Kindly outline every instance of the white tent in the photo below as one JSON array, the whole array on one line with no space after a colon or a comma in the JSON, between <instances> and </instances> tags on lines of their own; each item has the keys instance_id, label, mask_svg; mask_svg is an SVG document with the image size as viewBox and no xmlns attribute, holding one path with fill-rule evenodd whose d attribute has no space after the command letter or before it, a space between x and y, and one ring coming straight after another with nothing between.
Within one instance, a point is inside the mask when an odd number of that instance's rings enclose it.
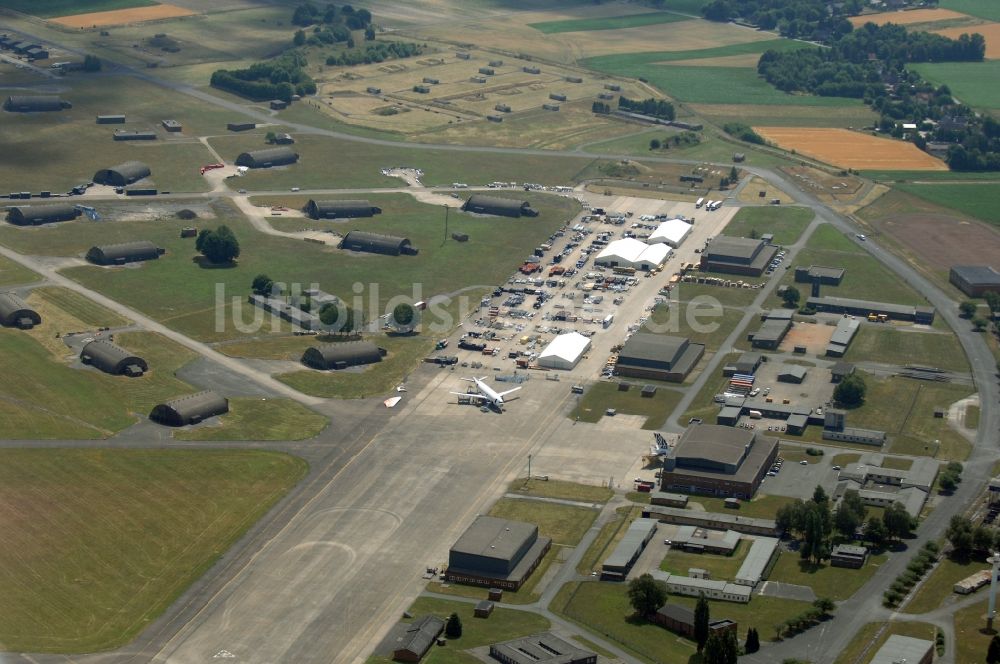
<instances>
[{"instance_id":1,"label":"white tent","mask_svg":"<svg viewBox=\"0 0 1000 664\"><path fill-rule=\"evenodd\" d=\"M539 366L548 368L569 370L573 369L591 345L591 339L577 332L570 332L556 336L538 356L537 362Z\"/></svg>"},{"instance_id":2,"label":"white tent","mask_svg":"<svg viewBox=\"0 0 1000 664\"><path fill-rule=\"evenodd\" d=\"M598 255L595 259L595 264L613 264L624 267L633 267L643 251L647 249L648 245L634 238L624 238L609 243Z\"/></svg>"},{"instance_id":3,"label":"white tent","mask_svg":"<svg viewBox=\"0 0 1000 664\"><path fill-rule=\"evenodd\" d=\"M658 269L667 259L672 254L672 249L667 245L663 243L648 245L632 266L638 269L645 270Z\"/></svg>"},{"instance_id":4,"label":"white tent","mask_svg":"<svg viewBox=\"0 0 1000 664\"><path fill-rule=\"evenodd\" d=\"M679 246L692 230L692 225L684 220L675 218L661 223L648 239L649 244L661 243L665 243L674 248Z\"/></svg>"}]
</instances>

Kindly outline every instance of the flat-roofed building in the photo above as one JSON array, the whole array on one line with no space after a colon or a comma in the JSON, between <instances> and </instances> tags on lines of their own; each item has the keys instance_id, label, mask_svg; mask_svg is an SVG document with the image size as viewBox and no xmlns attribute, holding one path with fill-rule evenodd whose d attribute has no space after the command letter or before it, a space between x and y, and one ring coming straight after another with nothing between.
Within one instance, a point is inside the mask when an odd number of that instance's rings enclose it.
<instances>
[{"instance_id":1,"label":"flat-roofed building","mask_svg":"<svg viewBox=\"0 0 1000 664\"><path fill-rule=\"evenodd\" d=\"M991 266L971 265L958 265L950 268L949 281L969 297L982 297L988 292L995 292L1000 293L1000 273Z\"/></svg>"},{"instance_id":2,"label":"flat-roofed building","mask_svg":"<svg viewBox=\"0 0 1000 664\"><path fill-rule=\"evenodd\" d=\"M791 319L773 318L767 318L756 331L747 336L754 348L773 350L777 349L791 328L793 324Z\"/></svg>"},{"instance_id":3,"label":"flat-roofed building","mask_svg":"<svg viewBox=\"0 0 1000 664\"><path fill-rule=\"evenodd\" d=\"M677 604L667 603L659 609L651 618L653 622L675 633L688 638L694 638L694 610ZM709 634L714 633L718 634L728 631L733 631L734 636L739 623L728 619L716 619L709 622Z\"/></svg>"},{"instance_id":4,"label":"flat-roofed building","mask_svg":"<svg viewBox=\"0 0 1000 664\"><path fill-rule=\"evenodd\" d=\"M597 660L596 654L573 645L547 632L490 645L489 653L492 658L504 664L596 664Z\"/></svg>"},{"instance_id":5,"label":"flat-roofed building","mask_svg":"<svg viewBox=\"0 0 1000 664\"><path fill-rule=\"evenodd\" d=\"M689 496L683 494L660 491L656 491L651 494L650 504L682 508L686 508L689 501Z\"/></svg>"},{"instance_id":6,"label":"flat-roofed building","mask_svg":"<svg viewBox=\"0 0 1000 664\"><path fill-rule=\"evenodd\" d=\"M682 525L677 527L671 541L671 546L692 553L707 553L721 555L732 555L739 545L740 533L733 530L717 530L688 525Z\"/></svg>"},{"instance_id":7,"label":"flat-roofed building","mask_svg":"<svg viewBox=\"0 0 1000 664\"><path fill-rule=\"evenodd\" d=\"M992 570L987 569L978 571L971 575L955 583L953 587L953 592L960 594L970 594L990 583Z\"/></svg>"},{"instance_id":8,"label":"flat-roofed building","mask_svg":"<svg viewBox=\"0 0 1000 664\"><path fill-rule=\"evenodd\" d=\"M643 509L642 517L655 518L661 522L679 525L692 525L701 527L725 530L732 530L746 534L779 537L782 533L775 520L750 517L730 513L706 512L656 505L650 505Z\"/></svg>"},{"instance_id":9,"label":"flat-roofed building","mask_svg":"<svg viewBox=\"0 0 1000 664\"><path fill-rule=\"evenodd\" d=\"M903 662L907 664L931 664L934 657L934 641L893 634L886 641L868 664L899 664Z\"/></svg>"},{"instance_id":10,"label":"flat-roofed building","mask_svg":"<svg viewBox=\"0 0 1000 664\"><path fill-rule=\"evenodd\" d=\"M621 376L659 380L673 382L683 382L701 359L705 351L704 344L691 343L690 339L649 333L635 333L626 341L619 354L616 371Z\"/></svg>"},{"instance_id":11,"label":"flat-roofed building","mask_svg":"<svg viewBox=\"0 0 1000 664\"><path fill-rule=\"evenodd\" d=\"M841 318L837 323L836 327L825 350L826 355L832 357L844 357L850 344L860 328L860 321L853 318Z\"/></svg>"},{"instance_id":12,"label":"flat-roofed building","mask_svg":"<svg viewBox=\"0 0 1000 664\"><path fill-rule=\"evenodd\" d=\"M813 265L807 267L803 266L797 267L794 272L794 281L800 283L819 283L825 285L831 285L836 286L840 285L845 273L845 269L838 267L830 267Z\"/></svg>"},{"instance_id":13,"label":"flat-roofed building","mask_svg":"<svg viewBox=\"0 0 1000 664\"><path fill-rule=\"evenodd\" d=\"M753 542L747 555L736 574L734 580L736 584L754 587L763 579L768 572L778 552L779 539L767 537L756 537Z\"/></svg>"},{"instance_id":14,"label":"flat-roofed building","mask_svg":"<svg viewBox=\"0 0 1000 664\"><path fill-rule=\"evenodd\" d=\"M701 254L701 270L705 271L754 276L760 276L770 263L777 252L777 247L765 243L761 240L721 236L717 236Z\"/></svg>"},{"instance_id":15,"label":"flat-roofed building","mask_svg":"<svg viewBox=\"0 0 1000 664\"><path fill-rule=\"evenodd\" d=\"M688 427L669 456L665 458L661 478L661 486L663 490L688 492L751 499L777 456L778 442L776 438L765 436L758 432L711 424L701 424Z\"/></svg>"},{"instance_id":16,"label":"flat-roofed building","mask_svg":"<svg viewBox=\"0 0 1000 664\"><path fill-rule=\"evenodd\" d=\"M669 593L697 597L703 594L707 599L711 599L741 603L749 603L753 589L747 586L740 585L725 581L691 577L672 574L666 574L664 580Z\"/></svg>"},{"instance_id":17,"label":"flat-roofed building","mask_svg":"<svg viewBox=\"0 0 1000 664\"><path fill-rule=\"evenodd\" d=\"M806 302L806 306L817 311L862 316L866 317L870 314L883 314L892 319L916 322L920 324L932 324L935 316L935 308L927 306L902 305L830 296L809 297Z\"/></svg>"},{"instance_id":18,"label":"flat-roofed building","mask_svg":"<svg viewBox=\"0 0 1000 664\"><path fill-rule=\"evenodd\" d=\"M646 518L639 518L632 522L623 537L610 555L602 565L602 578L610 580L624 580L634 564L650 540L655 536L658 524L658 520Z\"/></svg>"},{"instance_id":19,"label":"flat-roofed building","mask_svg":"<svg viewBox=\"0 0 1000 664\"><path fill-rule=\"evenodd\" d=\"M450 550L446 578L449 582L493 588L517 590L534 570L551 546L551 539L539 536L537 525L487 516L478 516Z\"/></svg>"},{"instance_id":20,"label":"flat-roofed building","mask_svg":"<svg viewBox=\"0 0 1000 664\"><path fill-rule=\"evenodd\" d=\"M426 615L405 626L400 632L393 647L393 660L403 662L419 662L435 643L445 627L445 622L442 618L432 615Z\"/></svg>"},{"instance_id":21,"label":"flat-roofed building","mask_svg":"<svg viewBox=\"0 0 1000 664\"><path fill-rule=\"evenodd\" d=\"M832 566L858 569L862 567L866 561L868 553L868 547L843 544L838 544L831 550L830 562Z\"/></svg>"},{"instance_id":22,"label":"flat-roofed building","mask_svg":"<svg viewBox=\"0 0 1000 664\"><path fill-rule=\"evenodd\" d=\"M765 360L762 354L754 352L747 352L742 354L734 361L726 364L723 368L723 377L731 377L736 374L751 375L755 374L761 363Z\"/></svg>"}]
</instances>

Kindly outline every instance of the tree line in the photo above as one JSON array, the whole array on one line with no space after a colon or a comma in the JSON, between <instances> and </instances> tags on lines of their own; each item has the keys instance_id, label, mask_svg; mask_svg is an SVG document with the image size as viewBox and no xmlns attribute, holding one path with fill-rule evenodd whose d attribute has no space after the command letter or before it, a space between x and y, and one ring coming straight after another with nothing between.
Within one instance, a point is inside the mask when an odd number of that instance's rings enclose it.
<instances>
[{"instance_id":1,"label":"tree line","mask_svg":"<svg viewBox=\"0 0 1000 664\"><path fill-rule=\"evenodd\" d=\"M783 36L790 38L819 40L850 32L852 27L846 16L859 13L861 9L861 0L849 0L843 3L830 3L826 0L715 0L702 7L702 14L707 20L725 22L738 19L766 30L776 30Z\"/></svg>"},{"instance_id":2,"label":"tree line","mask_svg":"<svg viewBox=\"0 0 1000 664\"><path fill-rule=\"evenodd\" d=\"M307 63L305 56L296 51L289 51L270 61L254 63L246 69L234 70L221 69L213 72L210 85L256 101L275 99L291 102L293 95L306 95L315 94L317 89L316 84L304 69Z\"/></svg>"},{"instance_id":3,"label":"tree line","mask_svg":"<svg viewBox=\"0 0 1000 664\"><path fill-rule=\"evenodd\" d=\"M335 55L328 56L325 63L329 66L346 66L362 64L378 63L388 60L412 57L423 53L424 45L408 42L389 42L382 41L366 45L364 49L352 50L347 50Z\"/></svg>"},{"instance_id":4,"label":"tree line","mask_svg":"<svg viewBox=\"0 0 1000 664\"><path fill-rule=\"evenodd\" d=\"M643 100L635 100L620 96L618 102L618 109L650 116L670 121L675 120L675 108L671 103L661 99L650 98Z\"/></svg>"},{"instance_id":5,"label":"tree line","mask_svg":"<svg viewBox=\"0 0 1000 664\"><path fill-rule=\"evenodd\" d=\"M346 4L339 8L335 4L329 3L322 8L308 1L297 6L293 12L292 23L299 26L306 27L316 24L335 25L342 25L349 30L359 30L364 29L370 25L373 17L368 9L355 9L352 5Z\"/></svg>"}]
</instances>

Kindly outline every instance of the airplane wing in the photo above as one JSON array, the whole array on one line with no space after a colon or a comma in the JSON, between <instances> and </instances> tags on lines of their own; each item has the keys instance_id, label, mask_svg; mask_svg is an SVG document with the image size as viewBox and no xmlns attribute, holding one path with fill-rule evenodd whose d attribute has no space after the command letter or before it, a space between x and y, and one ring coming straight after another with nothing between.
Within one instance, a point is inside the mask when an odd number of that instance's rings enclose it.
<instances>
[{"instance_id":1,"label":"airplane wing","mask_svg":"<svg viewBox=\"0 0 1000 664\"><path fill-rule=\"evenodd\" d=\"M516 391L522 389L520 386L506 391L498 393L498 396L503 397Z\"/></svg>"},{"instance_id":2,"label":"airplane wing","mask_svg":"<svg viewBox=\"0 0 1000 664\"><path fill-rule=\"evenodd\" d=\"M450 394L460 396L466 397L470 399L479 400L485 399L484 395L478 394L469 393L461 392L450 392Z\"/></svg>"}]
</instances>

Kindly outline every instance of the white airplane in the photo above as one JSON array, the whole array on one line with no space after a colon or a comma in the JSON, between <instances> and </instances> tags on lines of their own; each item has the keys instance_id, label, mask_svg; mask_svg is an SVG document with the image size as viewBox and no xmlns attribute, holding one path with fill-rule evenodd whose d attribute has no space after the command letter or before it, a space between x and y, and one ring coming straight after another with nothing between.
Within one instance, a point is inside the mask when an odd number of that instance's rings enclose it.
<instances>
[{"instance_id":1,"label":"white airplane","mask_svg":"<svg viewBox=\"0 0 1000 664\"><path fill-rule=\"evenodd\" d=\"M486 377L481 378L463 378L465 381L474 383L480 394L471 394L467 393L451 392L451 394L468 397L488 404L502 413L504 402L504 397L520 389L520 386L503 392L497 392L484 382Z\"/></svg>"}]
</instances>

